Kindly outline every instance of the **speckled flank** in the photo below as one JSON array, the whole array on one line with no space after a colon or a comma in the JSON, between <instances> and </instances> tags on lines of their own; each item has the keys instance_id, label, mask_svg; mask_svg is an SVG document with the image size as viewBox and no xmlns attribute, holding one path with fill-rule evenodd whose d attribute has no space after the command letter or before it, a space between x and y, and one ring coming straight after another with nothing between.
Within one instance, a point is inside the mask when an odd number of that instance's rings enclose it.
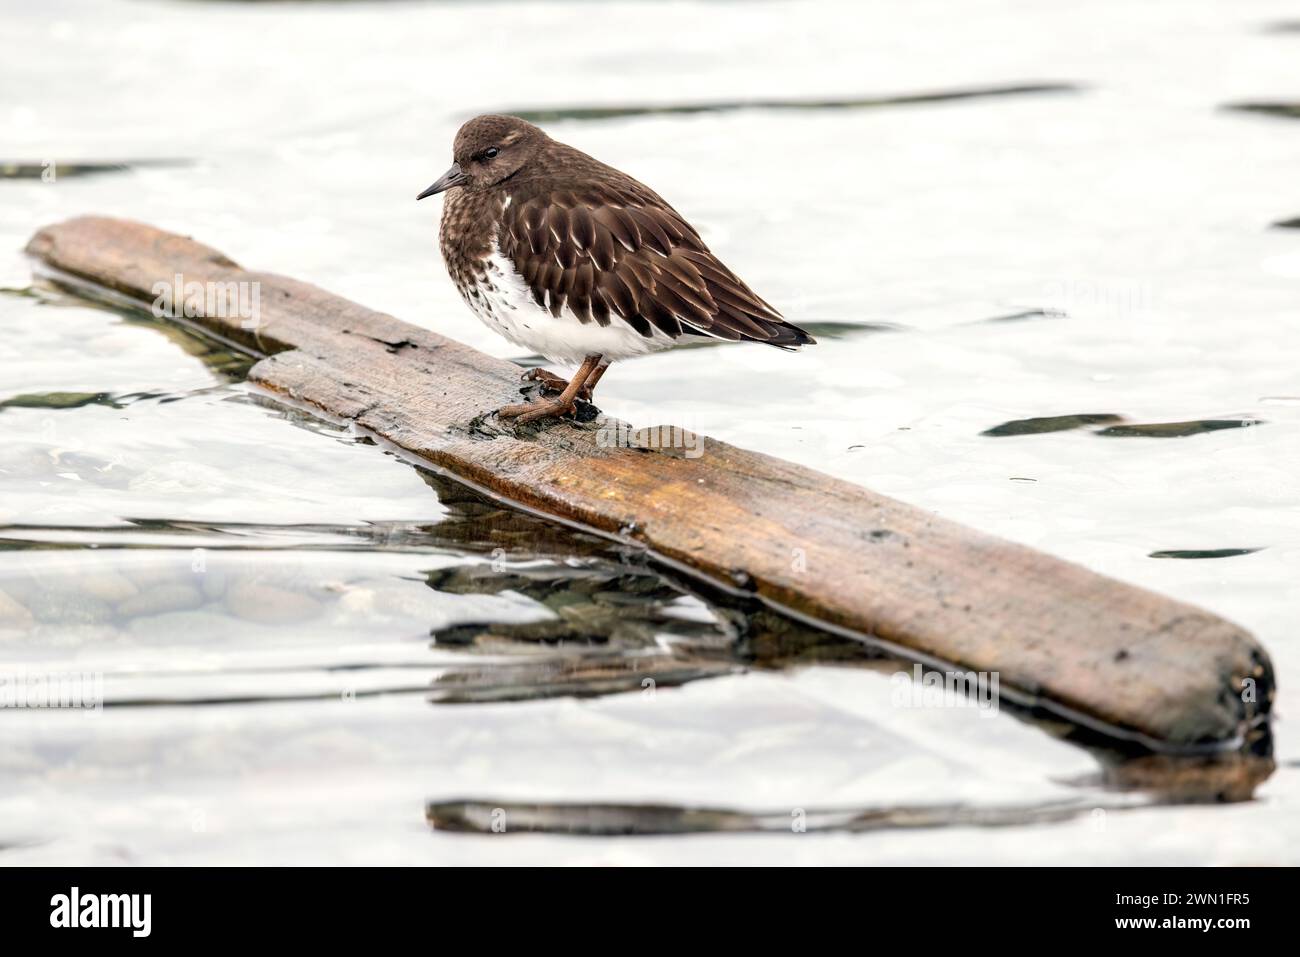
<instances>
[{"instance_id":1,"label":"speckled flank","mask_svg":"<svg viewBox=\"0 0 1300 957\"><path fill-rule=\"evenodd\" d=\"M580 363L588 354L599 354L611 361L642 355L672 347L675 341L654 328L650 337L643 336L624 323L613 323L603 326L591 322L583 323L564 305L558 317L540 305L512 264L502 256L494 243L488 256L478 262L480 268L472 270L472 281L458 288L472 312L488 327L506 339L553 362L568 365Z\"/></svg>"},{"instance_id":2,"label":"speckled flank","mask_svg":"<svg viewBox=\"0 0 1300 957\"><path fill-rule=\"evenodd\" d=\"M789 323L714 256L691 225L657 193L623 173L547 136L541 129L512 117L484 115L463 125L452 149L458 178L446 194L441 227L441 247L448 272L472 311L490 328L515 344L567 365L597 353L609 361L652 353L700 336L731 341L753 341L790 349L815 341L805 331Z\"/></svg>"}]
</instances>

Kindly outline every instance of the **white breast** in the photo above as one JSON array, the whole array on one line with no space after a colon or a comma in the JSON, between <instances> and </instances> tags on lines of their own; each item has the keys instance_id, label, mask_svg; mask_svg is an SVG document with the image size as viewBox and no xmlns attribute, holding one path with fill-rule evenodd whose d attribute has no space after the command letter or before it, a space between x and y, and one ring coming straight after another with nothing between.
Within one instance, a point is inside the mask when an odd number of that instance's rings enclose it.
<instances>
[{"instance_id":1,"label":"white breast","mask_svg":"<svg viewBox=\"0 0 1300 957\"><path fill-rule=\"evenodd\" d=\"M484 273L475 285L462 291L468 305L481 321L508 340L555 363L573 365L580 364L587 355L597 354L610 361L656 352L676 344L675 340L655 328L653 338L644 337L616 315L611 315L609 326L600 326L593 320L583 324L566 305L558 318L538 305L527 285L509 260L502 256L494 242L491 254L483 261Z\"/></svg>"}]
</instances>

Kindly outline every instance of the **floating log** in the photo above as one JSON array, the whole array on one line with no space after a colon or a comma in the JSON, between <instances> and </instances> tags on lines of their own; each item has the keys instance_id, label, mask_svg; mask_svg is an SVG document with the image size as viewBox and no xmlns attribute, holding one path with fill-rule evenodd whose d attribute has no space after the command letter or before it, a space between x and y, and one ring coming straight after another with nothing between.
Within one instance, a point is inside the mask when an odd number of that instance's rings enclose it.
<instances>
[{"instance_id":1,"label":"floating log","mask_svg":"<svg viewBox=\"0 0 1300 957\"><path fill-rule=\"evenodd\" d=\"M602 417L591 422L553 421L517 428L495 419L493 409L519 399L521 369L426 329L405 323L293 279L246 270L209 246L143 224L87 216L42 229L27 246L44 273L57 281L116 294L146 306L157 298L158 283L249 284L257 290L258 316L220 315L198 296L189 322L262 357L248 379L266 390L335 420L343 420L472 486L546 516L644 546L657 559L731 590L749 594L786 615L944 671L998 673L1003 699L1066 719L1150 754L1249 757L1252 784L1272 770L1269 718L1274 674L1266 652L1243 629L1203 610L1109 578L1035 550L1007 542L801 466L705 438L698 458L677 449L628 447L626 426Z\"/></svg>"}]
</instances>

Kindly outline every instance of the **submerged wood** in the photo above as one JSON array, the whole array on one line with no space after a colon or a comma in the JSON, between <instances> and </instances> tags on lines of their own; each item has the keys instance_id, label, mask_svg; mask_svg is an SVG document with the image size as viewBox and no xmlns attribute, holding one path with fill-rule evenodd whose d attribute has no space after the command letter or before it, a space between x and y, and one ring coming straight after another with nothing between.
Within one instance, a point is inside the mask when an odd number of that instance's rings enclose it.
<instances>
[{"instance_id":1,"label":"submerged wood","mask_svg":"<svg viewBox=\"0 0 1300 957\"><path fill-rule=\"evenodd\" d=\"M1269 719L1274 675L1267 654L1245 630L1210 613L975 530L804 467L705 438L702 455L618 445L618 423L602 418L584 425L561 420L514 430L491 415L495 408L518 399L520 367L293 279L245 270L217 251L187 238L126 220L86 217L44 228L27 249L55 279L88 283L145 304L155 300L155 283L257 283L258 320L197 314L190 322L265 357L250 370L249 381L333 419L344 420L465 482L539 513L646 546L657 558L833 632L875 642L892 653L944 669L999 673L1002 696L1160 754L1237 754L1249 759L1252 781L1272 771Z\"/></svg>"}]
</instances>

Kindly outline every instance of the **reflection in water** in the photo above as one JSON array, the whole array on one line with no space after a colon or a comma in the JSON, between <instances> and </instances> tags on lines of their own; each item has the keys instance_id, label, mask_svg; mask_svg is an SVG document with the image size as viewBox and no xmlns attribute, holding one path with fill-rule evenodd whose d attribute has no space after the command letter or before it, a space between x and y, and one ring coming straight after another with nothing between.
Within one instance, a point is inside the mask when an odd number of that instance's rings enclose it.
<instances>
[{"instance_id":1,"label":"reflection in water","mask_svg":"<svg viewBox=\"0 0 1300 957\"><path fill-rule=\"evenodd\" d=\"M1139 423L1116 425L1100 430L1095 434L1111 437L1133 437L1176 438L1229 429L1250 428L1264 424L1263 420L1247 416L1230 419L1211 419L1176 422L1154 423Z\"/></svg>"},{"instance_id":2,"label":"reflection in water","mask_svg":"<svg viewBox=\"0 0 1300 957\"><path fill-rule=\"evenodd\" d=\"M28 162L10 162L0 161L0 179L31 179L53 182L60 178L82 177L110 173L126 172L133 169L177 167L189 165L189 161L183 160L155 159L151 160L134 160L118 162L66 162L62 160L36 163Z\"/></svg>"},{"instance_id":3,"label":"reflection in water","mask_svg":"<svg viewBox=\"0 0 1300 957\"><path fill-rule=\"evenodd\" d=\"M1274 116L1289 119L1300 119L1300 103L1285 101L1251 101L1227 104L1224 109Z\"/></svg>"},{"instance_id":4,"label":"reflection in water","mask_svg":"<svg viewBox=\"0 0 1300 957\"><path fill-rule=\"evenodd\" d=\"M992 317L977 321L992 323L1009 323L1030 321L1051 320L1067 318L1066 313L1058 309L1029 309Z\"/></svg>"},{"instance_id":5,"label":"reflection in water","mask_svg":"<svg viewBox=\"0 0 1300 957\"><path fill-rule=\"evenodd\" d=\"M529 804L484 800L433 801L426 806L426 820L436 830L493 834L553 833L583 836L658 835L701 833L762 833L777 834L831 832L859 833L880 830L954 827L983 828L1054 823L1147 805L1146 801L1125 801L1112 796L1101 803L1083 800L1004 806L925 805L850 809L799 808L757 812L712 808L638 804Z\"/></svg>"},{"instance_id":6,"label":"reflection in water","mask_svg":"<svg viewBox=\"0 0 1300 957\"><path fill-rule=\"evenodd\" d=\"M1264 424L1263 420L1248 416L1230 419L1210 419L1160 423L1123 423L1123 416L1110 413L1087 413L1011 420L982 431L981 435L995 437L1051 433L1110 423L1122 423L1095 430L1094 434L1110 437L1133 437L1176 438L1229 429L1247 428Z\"/></svg>"},{"instance_id":7,"label":"reflection in water","mask_svg":"<svg viewBox=\"0 0 1300 957\"><path fill-rule=\"evenodd\" d=\"M107 312L117 317L124 327L146 329L157 332L188 355L200 361L206 369L222 380L242 380L255 362L256 358L174 322L154 316L135 305L116 301L106 295L89 298L78 294L78 290L69 290L47 280L36 280L29 288L0 288L0 296L11 297L15 303L26 300L41 308L82 312L92 302L96 312ZM51 323L68 322L64 316L51 316L42 320ZM79 393L50 393L54 395L75 395ZM145 393L136 397L150 397Z\"/></svg>"},{"instance_id":8,"label":"reflection in water","mask_svg":"<svg viewBox=\"0 0 1300 957\"><path fill-rule=\"evenodd\" d=\"M1122 421L1122 416L1110 412L1039 417L1008 421L979 433L986 436L1009 436L1047 433L1071 430L1091 425L1112 423Z\"/></svg>"},{"instance_id":9,"label":"reflection in water","mask_svg":"<svg viewBox=\"0 0 1300 957\"><path fill-rule=\"evenodd\" d=\"M1159 550L1151 552L1149 558L1198 559L1206 559L1234 557L1251 554L1261 551L1261 548L1218 548L1214 549L1185 549Z\"/></svg>"},{"instance_id":10,"label":"reflection in water","mask_svg":"<svg viewBox=\"0 0 1300 957\"><path fill-rule=\"evenodd\" d=\"M566 120L603 120L633 116L707 113L743 110L845 110L925 104L974 99L1048 93L1076 92L1080 87L1066 83L1033 83L981 87L872 97L813 99L751 99L670 104L605 106L586 106L509 109L500 111L538 123Z\"/></svg>"},{"instance_id":11,"label":"reflection in water","mask_svg":"<svg viewBox=\"0 0 1300 957\"><path fill-rule=\"evenodd\" d=\"M55 409L71 409L93 404L105 405L114 408L122 408L124 402L131 398L158 397L141 395L116 397L103 393L51 392L43 393L18 395L0 401L0 410L8 408Z\"/></svg>"}]
</instances>

